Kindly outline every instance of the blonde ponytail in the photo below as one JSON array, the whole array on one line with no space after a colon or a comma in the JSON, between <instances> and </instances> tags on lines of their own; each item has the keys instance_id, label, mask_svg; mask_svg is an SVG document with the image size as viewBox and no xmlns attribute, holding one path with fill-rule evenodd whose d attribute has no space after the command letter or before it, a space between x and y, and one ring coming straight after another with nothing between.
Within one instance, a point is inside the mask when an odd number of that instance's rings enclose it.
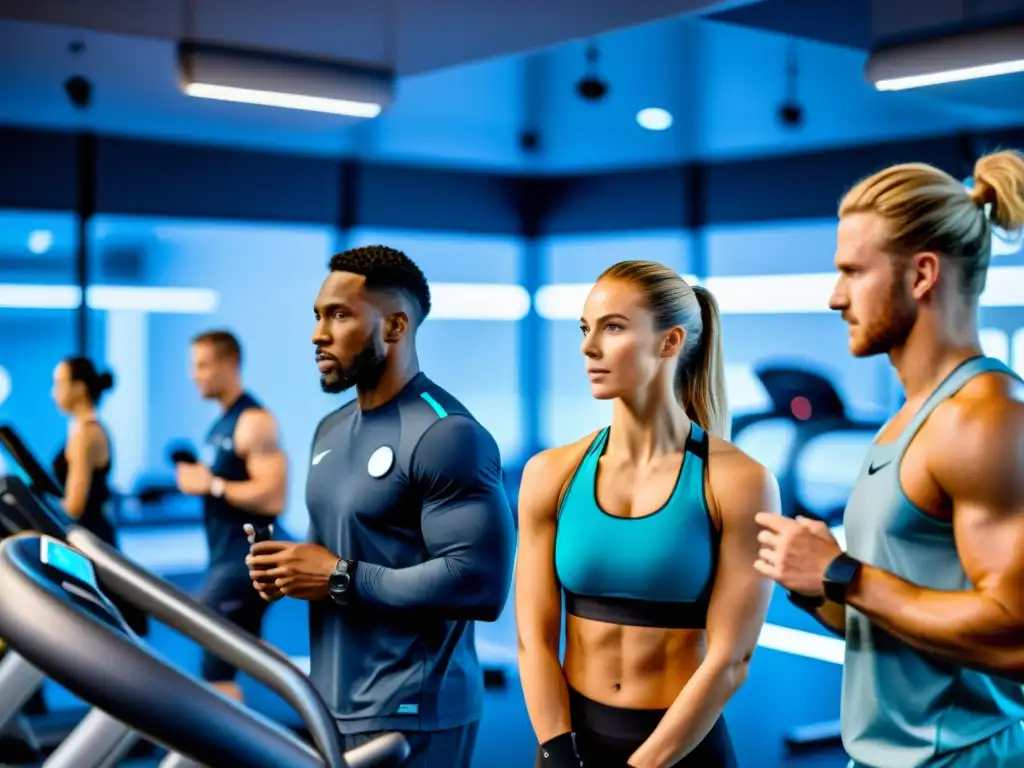
<instances>
[{"instance_id":1,"label":"blonde ponytail","mask_svg":"<svg viewBox=\"0 0 1024 768\"><path fill-rule=\"evenodd\" d=\"M1015 151L1001 151L981 157L975 165L973 198L978 205L991 204L990 220L993 224L1011 235L1017 235L1024 227L1024 155Z\"/></svg>"},{"instance_id":2,"label":"blonde ponytail","mask_svg":"<svg viewBox=\"0 0 1024 768\"><path fill-rule=\"evenodd\" d=\"M713 435L728 440L730 436L731 426L727 402L722 345L721 318L717 301L708 290L699 285L692 289L699 303L702 329L696 347L686 360L681 360L676 375L676 392L689 417Z\"/></svg>"}]
</instances>

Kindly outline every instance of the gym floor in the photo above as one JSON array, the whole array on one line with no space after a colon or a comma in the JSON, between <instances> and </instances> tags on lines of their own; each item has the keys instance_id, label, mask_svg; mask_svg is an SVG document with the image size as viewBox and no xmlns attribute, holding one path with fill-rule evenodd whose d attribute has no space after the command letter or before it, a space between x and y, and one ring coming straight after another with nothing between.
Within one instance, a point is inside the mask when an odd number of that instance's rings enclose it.
<instances>
[{"instance_id":1,"label":"gym floor","mask_svg":"<svg viewBox=\"0 0 1024 768\"><path fill-rule=\"evenodd\" d=\"M782 706L777 692L768 690L773 681L798 679L837 691L839 687L822 675L838 677L838 666L768 650L760 650L748 681L730 707L727 714L741 766L755 768L844 768L848 760L840 748L798 756L787 755L781 736L788 729L800 723L828 719L837 715L838 703L825 713L810 699L803 703L799 692L783 694L792 701ZM497 623L477 625L478 646L488 667L502 669L505 680L491 680L488 691L473 768L529 768L533 763L535 744L516 675L514 621L511 603ZM309 655L305 604L289 599L271 607L265 629L265 639L293 658ZM197 673L201 655L196 645L163 625L153 623L149 642L162 654L190 673ZM240 680L250 705L269 716L291 724L298 722L290 707L259 684L245 677ZM45 695L51 708L75 705L74 698L48 681ZM183 589L194 592L201 582L201 575L172 578ZM158 757L128 760L121 765L136 768L157 766ZM773 613L786 608L784 601L773 602ZM743 736L748 727L757 728L758 737ZM779 664L789 664L785 675L780 675Z\"/></svg>"}]
</instances>

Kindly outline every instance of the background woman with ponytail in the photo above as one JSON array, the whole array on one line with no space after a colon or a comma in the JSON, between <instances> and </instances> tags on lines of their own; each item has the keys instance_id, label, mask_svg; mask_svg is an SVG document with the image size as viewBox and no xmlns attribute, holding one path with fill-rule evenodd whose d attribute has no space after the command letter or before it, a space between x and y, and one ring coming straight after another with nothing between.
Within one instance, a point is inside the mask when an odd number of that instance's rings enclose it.
<instances>
[{"instance_id":1,"label":"background woman with ponytail","mask_svg":"<svg viewBox=\"0 0 1024 768\"><path fill-rule=\"evenodd\" d=\"M780 509L777 482L767 470L728 442L729 420L725 396L719 311L714 297L704 289L691 287L666 265L631 260L614 265L601 275L587 299L581 320L582 348L593 397L615 401L611 426L533 457L525 467L519 499L519 547L515 589L521 678L530 718L540 744L536 766L735 766L735 756L721 713L743 681L769 606L771 587L751 566L758 552L756 512ZM563 594L567 618L564 664L559 659Z\"/></svg>"},{"instance_id":2,"label":"background woman with ponytail","mask_svg":"<svg viewBox=\"0 0 1024 768\"><path fill-rule=\"evenodd\" d=\"M54 370L52 396L59 410L69 416L67 443L59 450L52 463L53 473L64 491L63 508L76 524L88 530L112 547L117 547L115 530L107 515L107 508L113 496L109 483L113 460L113 446L108 434L98 419L97 408L105 392L113 388L114 380L110 372L98 373L92 361L84 357L71 357L60 362ZM115 595L109 595L130 628L140 636L148 635L148 617L138 609Z\"/></svg>"},{"instance_id":3,"label":"background woman with ponytail","mask_svg":"<svg viewBox=\"0 0 1024 768\"><path fill-rule=\"evenodd\" d=\"M108 481L112 466L112 447L107 432L98 420L97 409L104 393L113 387L113 376L109 373L99 374L91 361L83 356L64 359L55 369L53 379L53 399L59 410L69 416L68 440L53 459L52 470L64 490L63 508L79 525L89 530L112 546L116 546L115 532L104 511L112 496Z\"/></svg>"}]
</instances>

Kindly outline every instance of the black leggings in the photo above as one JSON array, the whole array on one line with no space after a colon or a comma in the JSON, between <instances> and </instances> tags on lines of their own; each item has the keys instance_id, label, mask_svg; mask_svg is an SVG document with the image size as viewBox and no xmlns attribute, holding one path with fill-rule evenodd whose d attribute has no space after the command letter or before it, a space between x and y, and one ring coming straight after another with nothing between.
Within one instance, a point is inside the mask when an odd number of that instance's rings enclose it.
<instances>
[{"instance_id":1,"label":"black leggings","mask_svg":"<svg viewBox=\"0 0 1024 768\"><path fill-rule=\"evenodd\" d=\"M598 703L569 688L572 727L576 735L576 746L584 768L624 768L629 758L656 728L667 710L661 709L625 709ZM673 768L736 768L738 762L723 717L719 719L702 742L677 764ZM543 765L539 753L536 766Z\"/></svg>"}]
</instances>

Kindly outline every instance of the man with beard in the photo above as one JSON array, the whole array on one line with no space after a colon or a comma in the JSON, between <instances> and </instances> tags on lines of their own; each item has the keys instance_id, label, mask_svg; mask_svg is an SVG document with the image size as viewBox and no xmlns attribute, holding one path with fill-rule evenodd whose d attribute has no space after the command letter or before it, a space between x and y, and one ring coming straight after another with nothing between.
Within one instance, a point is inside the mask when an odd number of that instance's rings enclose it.
<instances>
[{"instance_id":1,"label":"man with beard","mask_svg":"<svg viewBox=\"0 0 1024 768\"><path fill-rule=\"evenodd\" d=\"M978 160L971 190L940 170L922 164L894 166L859 183L842 200L835 262L840 275L829 305L849 323L851 352L858 357L886 353L906 391L906 402L880 432L863 465L845 511L846 554L822 523L762 514L758 570L791 590L791 598L846 641L842 691L842 738L854 766L990 768L1024 765L1024 412L1024 385L1003 363L982 355L978 333L978 307L990 258L993 225L1013 234L1024 228L1024 155L1001 151Z\"/></svg>"},{"instance_id":2,"label":"man with beard","mask_svg":"<svg viewBox=\"0 0 1024 768\"><path fill-rule=\"evenodd\" d=\"M244 526L269 526L284 509L287 480L287 460L278 440L278 429L272 414L244 389L240 374L242 351L236 336L226 330L213 330L197 335L191 344L193 377L203 399L218 401L222 413L208 431L206 439L207 464L183 451L175 453L177 486L182 493L202 497L209 558L206 580L199 599L203 604L259 637L267 604L253 595L244 560L250 549ZM202 663L202 677L230 698L242 700L241 690L235 681L237 669L206 651Z\"/></svg>"},{"instance_id":3,"label":"man with beard","mask_svg":"<svg viewBox=\"0 0 1024 768\"><path fill-rule=\"evenodd\" d=\"M338 720L346 750L359 746L381 731L404 732L413 750L407 766L469 768L483 704L482 674L475 648L473 620L496 621L509 592L515 543L514 523L503 488L501 462L496 442L460 402L420 372L416 348L416 332L430 310L430 293L422 272L403 252L382 246L368 246L335 255L314 306L316 358L324 391L336 394L355 387L355 399L325 418L315 432L306 495L310 518L309 542L296 544L272 541L255 544L248 560L253 586L269 601L284 595L310 601L311 676Z\"/></svg>"}]
</instances>

